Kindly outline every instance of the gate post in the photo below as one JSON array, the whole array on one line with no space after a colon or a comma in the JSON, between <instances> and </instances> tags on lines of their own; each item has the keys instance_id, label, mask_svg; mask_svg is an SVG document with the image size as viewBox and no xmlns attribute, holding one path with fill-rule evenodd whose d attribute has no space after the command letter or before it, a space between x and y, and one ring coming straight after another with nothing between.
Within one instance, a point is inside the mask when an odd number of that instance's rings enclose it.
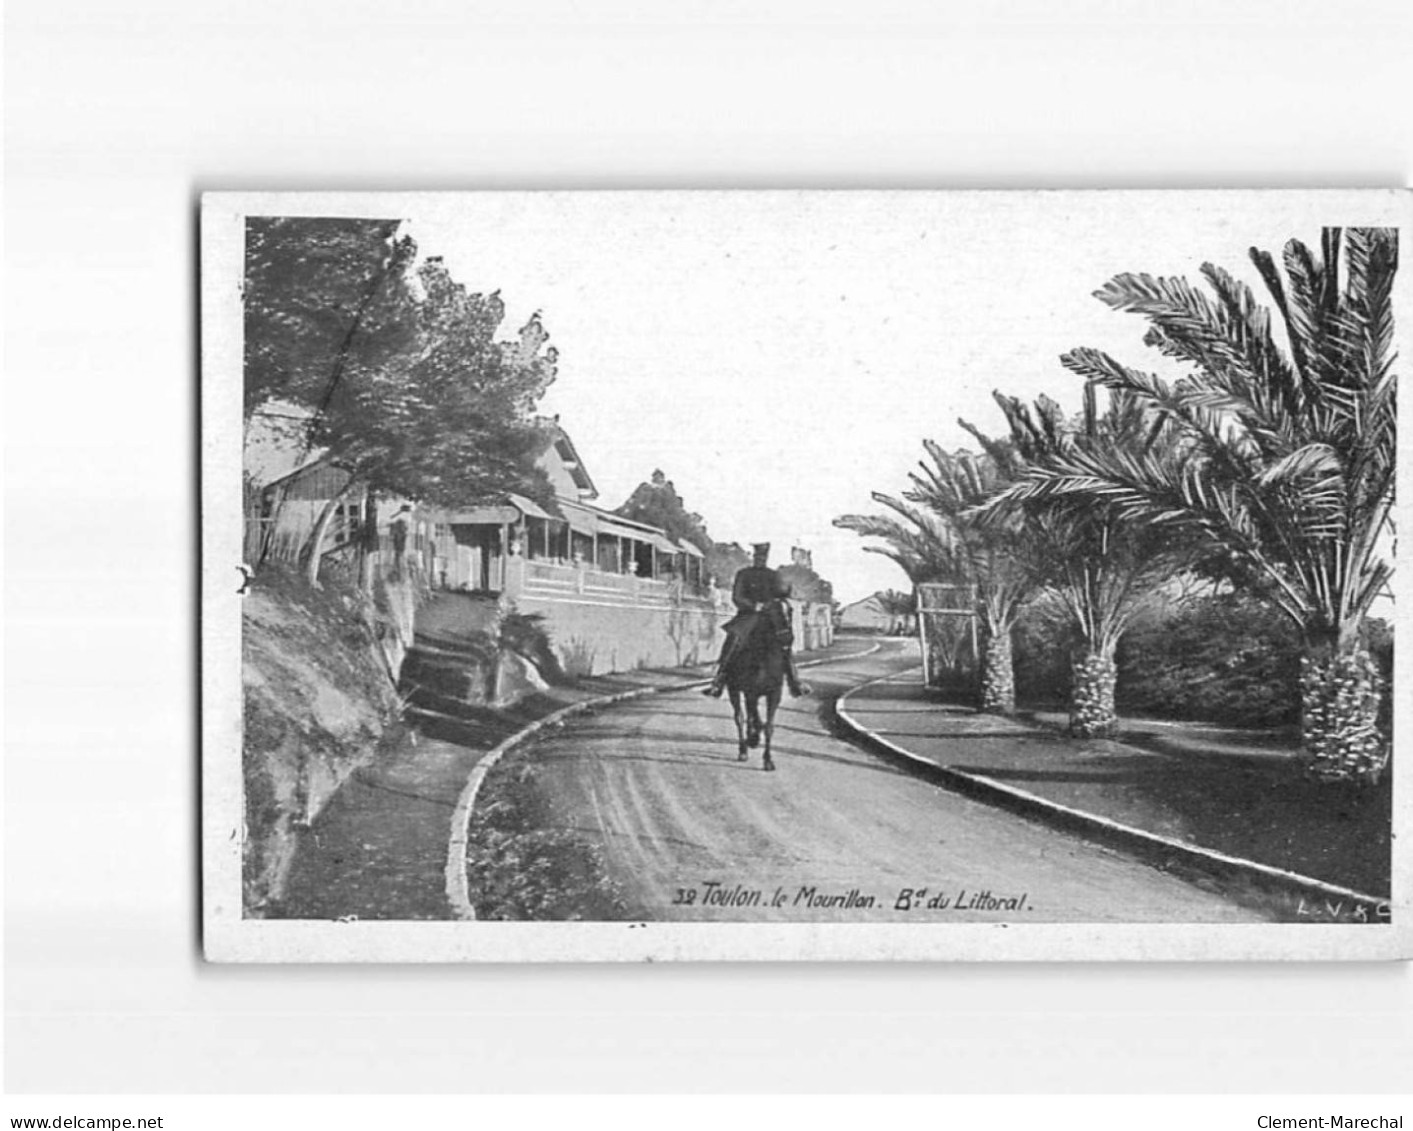
<instances>
[{"instance_id":1,"label":"gate post","mask_svg":"<svg viewBox=\"0 0 1413 1131\"><path fill-rule=\"evenodd\" d=\"M919 632L923 656L923 686L931 686L933 681L931 616L946 616L966 618L975 661L980 672L980 659L977 627L976 588L974 584L916 583L915 592Z\"/></svg>"}]
</instances>

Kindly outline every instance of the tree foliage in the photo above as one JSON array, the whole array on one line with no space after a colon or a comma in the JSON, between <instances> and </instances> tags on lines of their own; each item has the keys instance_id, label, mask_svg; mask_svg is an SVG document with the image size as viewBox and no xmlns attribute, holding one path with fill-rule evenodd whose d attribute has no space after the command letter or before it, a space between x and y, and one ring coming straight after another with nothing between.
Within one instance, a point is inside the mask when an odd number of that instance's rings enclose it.
<instances>
[{"instance_id":1,"label":"tree foliage","mask_svg":"<svg viewBox=\"0 0 1413 1131\"><path fill-rule=\"evenodd\" d=\"M439 258L415 266L417 247L409 238L396 239L391 222L313 218L259 218L248 221L246 269L246 407L251 412L272 399L293 404L309 413L306 442L373 492L403 495L439 505L458 506L513 491L549 502L553 490L535 463L550 438L533 421L532 409L555 375L557 356L536 314L511 341L499 338L505 312L498 294L472 294L453 280Z\"/></svg>"},{"instance_id":2,"label":"tree foliage","mask_svg":"<svg viewBox=\"0 0 1413 1131\"><path fill-rule=\"evenodd\" d=\"M1128 367L1096 349L1075 349L1061 359L1072 372L1148 405L1181 439L1166 459L1124 450L1073 450L1035 472L1027 489L1034 496L1101 498L1125 519L1163 526L1181 536L1200 538L1220 552L1230 574L1273 601L1310 640L1348 641L1392 574L1386 535L1391 535L1397 417L1391 291L1397 264L1397 232L1384 229L1326 229L1319 256L1295 239L1284 248L1284 280L1270 253L1250 252L1280 317L1288 348L1277 342L1274 320L1247 286L1214 264L1201 269L1211 295L1182 279L1121 274L1096 293L1108 306L1148 318L1147 344L1192 368L1193 376L1173 382Z\"/></svg>"},{"instance_id":3,"label":"tree foliage","mask_svg":"<svg viewBox=\"0 0 1413 1131\"><path fill-rule=\"evenodd\" d=\"M1042 396L1031 406L1017 398L995 393L1010 430L1003 440L990 439L970 424L963 423L1001 468L1007 485L975 512L983 525L1004 526L1022 520L1028 564L1038 582L1051 590L1068 611L1081 638L1094 652L1111 654L1131 617L1158 585L1190 562L1194 548L1153 523L1137 522L1101 498L1083 494L1065 495L1033 491L1035 479L1058 461L1080 454L1120 451L1138 458L1161 460L1174 441L1164 422L1135 398L1118 391L1102 409L1093 388L1089 387L1080 413L1068 417L1055 402Z\"/></svg>"},{"instance_id":4,"label":"tree foliage","mask_svg":"<svg viewBox=\"0 0 1413 1131\"><path fill-rule=\"evenodd\" d=\"M1118 699L1125 710L1136 714L1260 726L1292 723L1298 716L1299 635L1292 624L1264 601L1242 592L1223 592L1199 597L1173 608L1167 607L1135 624L1119 648Z\"/></svg>"},{"instance_id":5,"label":"tree foliage","mask_svg":"<svg viewBox=\"0 0 1413 1131\"><path fill-rule=\"evenodd\" d=\"M931 440L923 442L928 459L920 461L904 497L942 519L952 534L951 563L952 581L974 586L985 630L993 636L1009 633L1020 606L1035 585L1042 566L1032 559L1036 543L1021 512L986 520L981 517L984 507L1010 484L1016 472L1013 450L997 445L994 452L978 456L968 451L948 452Z\"/></svg>"},{"instance_id":6,"label":"tree foliage","mask_svg":"<svg viewBox=\"0 0 1413 1131\"><path fill-rule=\"evenodd\" d=\"M532 409L555 376L556 355L537 316L531 318L513 341L497 340L505 309L498 295L469 294L436 259L424 262L415 274L422 298L414 305L416 352L380 369L359 370L354 380L344 380L317 420L313 435L335 459L376 491L400 494L444 506L459 506L514 490L548 503L554 497L548 479L535 463L552 438L533 418Z\"/></svg>"},{"instance_id":7,"label":"tree foliage","mask_svg":"<svg viewBox=\"0 0 1413 1131\"><path fill-rule=\"evenodd\" d=\"M848 514L835 518L832 525L878 541L863 547L864 551L882 555L896 563L913 584L950 579L955 576L960 567L959 548L954 533L945 521L920 506L882 492L872 492L872 499L892 513L884 514Z\"/></svg>"},{"instance_id":8,"label":"tree foliage","mask_svg":"<svg viewBox=\"0 0 1413 1131\"><path fill-rule=\"evenodd\" d=\"M890 589L877 591L874 595L874 599L881 612L889 618L887 630L890 635L903 635L911 633L914 629L917 610L916 593Z\"/></svg>"},{"instance_id":9,"label":"tree foliage","mask_svg":"<svg viewBox=\"0 0 1413 1131\"><path fill-rule=\"evenodd\" d=\"M737 572L752 564L752 555L737 542L726 543L713 542L707 553L706 564L708 573L719 585L730 586Z\"/></svg>"},{"instance_id":10,"label":"tree foliage","mask_svg":"<svg viewBox=\"0 0 1413 1131\"><path fill-rule=\"evenodd\" d=\"M640 484L615 512L623 517L657 527L679 542L689 542L707 555L713 545L701 515L688 511L672 481L668 480L662 470L656 469L649 480Z\"/></svg>"},{"instance_id":11,"label":"tree foliage","mask_svg":"<svg viewBox=\"0 0 1413 1131\"><path fill-rule=\"evenodd\" d=\"M1321 778L1378 781L1390 750L1379 723L1382 678L1360 634L1364 618L1390 582L1397 414L1392 289L1397 267L1397 232L1391 229L1325 229L1318 254L1297 239L1284 247L1282 272L1269 252L1250 250L1276 315L1259 303L1249 287L1212 263L1202 268L1206 291L1182 279L1123 273L1095 293L1108 306L1149 320L1145 343L1187 367L1190 374L1173 382L1126 366L1099 350L1081 348L1064 355L1062 363L1087 381L1145 409L1174 440L1157 452L1120 446L1063 446L1035 465L1014 496L1034 502L1098 506L1130 526L1152 529L1204 548L1208 568L1272 602L1301 633L1305 648L1300 679L1303 741L1312 773Z\"/></svg>"},{"instance_id":12,"label":"tree foliage","mask_svg":"<svg viewBox=\"0 0 1413 1131\"><path fill-rule=\"evenodd\" d=\"M244 331L244 405L247 416L272 398L316 409L340 381L344 367L379 369L413 347L410 297L401 278L414 251L410 240L396 240L397 221L337 218L253 217L247 219L243 293Z\"/></svg>"},{"instance_id":13,"label":"tree foliage","mask_svg":"<svg viewBox=\"0 0 1413 1131\"><path fill-rule=\"evenodd\" d=\"M923 442L926 457L909 477L910 486L900 498L875 492L873 498L889 510L889 515L846 515L835 520L835 525L882 542L865 548L891 557L915 584L937 582L966 587L973 595L982 638L982 699L985 709L1007 714L1015 705L1011 637L1020 605L1035 584L1036 570L1030 559L1033 544L1023 514L1016 513L989 521L984 520L984 506L1010 482L1014 455L998 447L1004 458L962 451L949 452L931 440ZM943 650L957 658L962 640L971 643L973 625L933 616L928 623L930 640L955 642Z\"/></svg>"},{"instance_id":14,"label":"tree foliage","mask_svg":"<svg viewBox=\"0 0 1413 1131\"><path fill-rule=\"evenodd\" d=\"M820 604L833 605L833 593L832 584L817 573L811 565L793 561L779 567L777 571L781 578L790 588L791 594L795 599Z\"/></svg>"},{"instance_id":15,"label":"tree foliage","mask_svg":"<svg viewBox=\"0 0 1413 1131\"><path fill-rule=\"evenodd\" d=\"M1068 418L1054 401L1041 397L1033 406L999 393L995 396L1009 424L1009 435L999 443L963 422L1005 473L1006 486L975 512L979 523L1004 529L1019 521L1031 579L1048 589L1067 612L1076 639L1071 686L1070 732L1085 737L1112 735L1118 726L1114 695L1116 677L1115 650L1129 623L1162 582L1184 567L1194 550L1153 524L1127 520L1101 498L1029 493L1030 474L1073 451L1121 450L1161 456L1173 443L1165 424L1133 397L1115 392L1102 409L1091 385L1080 414Z\"/></svg>"},{"instance_id":16,"label":"tree foliage","mask_svg":"<svg viewBox=\"0 0 1413 1131\"><path fill-rule=\"evenodd\" d=\"M639 484L615 513L629 519L657 527L679 542L691 543L704 553L706 571L721 585L729 586L737 572L752 563L752 556L739 544L714 542L701 515L689 511L674 485L660 468L652 473L649 480ZM802 599L827 603L832 602L832 586L808 567L793 563L780 568L780 573L792 586L796 596Z\"/></svg>"}]
</instances>

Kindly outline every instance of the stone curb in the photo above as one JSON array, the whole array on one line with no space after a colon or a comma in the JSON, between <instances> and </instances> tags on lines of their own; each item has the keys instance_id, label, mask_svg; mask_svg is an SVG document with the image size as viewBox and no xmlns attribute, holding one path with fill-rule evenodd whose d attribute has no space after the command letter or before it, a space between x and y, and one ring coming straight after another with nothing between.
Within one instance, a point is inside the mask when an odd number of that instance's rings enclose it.
<instances>
[{"instance_id":1,"label":"stone curb","mask_svg":"<svg viewBox=\"0 0 1413 1131\"><path fill-rule=\"evenodd\" d=\"M474 807L486 776L504 756L543 730L557 726L571 717L615 704L666 692L673 692L708 686L711 681L707 678L631 690L571 704L527 725L504 740L485 754L473 768L453 810L445 869L446 895L457 920L476 920L475 910L470 898L466 861L466 850ZM800 669L860 658L878 652L883 645L875 644L865 650L841 656L819 658L796 664Z\"/></svg>"},{"instance_id":2,"label":"stone curb","mask_svg":"<svg viewBox=\"0 0 1413 1131\"><path fill-rule=\"evenodd\" d=\"M835 705L836 715L845 726L866 743L904 761L912 769L971 798L1028 816L1132 853L1150 864L1169 863L1175 856L1209 875L1254 880L1265 888L1321 901L1333 900L1362 909L1372 923L1389 907L1389 900L1268 865L1208 849L1128 825L1052 801L984 776L950 768L917 754L871 730L848 713L846 700L863 689L898 678L898 672L859 685L840 696ZM1047 729L1030 724L1038 732Z\"/></svg>"}]
</instances>

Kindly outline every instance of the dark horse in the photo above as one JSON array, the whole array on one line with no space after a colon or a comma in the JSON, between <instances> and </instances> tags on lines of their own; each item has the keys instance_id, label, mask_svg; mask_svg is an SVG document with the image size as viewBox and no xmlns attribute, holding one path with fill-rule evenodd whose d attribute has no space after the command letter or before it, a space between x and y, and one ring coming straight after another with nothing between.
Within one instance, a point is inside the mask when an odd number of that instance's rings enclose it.
<instances>
[{"instance_id":1,"label":"dark horse","mask_svg":"<svg viewBox=\"0 0 1413 1131\"><path fill-rule=\"evenodd\" d=\"M738 733L738 760L747 761L749 749L759 746L764 736L763 770L775 771L771 748L775 716L781 700L785 671L784 650L789 641L782 641L782 633L788 633L789 615L779 601L753 617L753 622L727 663L725 681ZM759 708L762 697L767 705L764 722Z\"/></svg>"}]
</instances>

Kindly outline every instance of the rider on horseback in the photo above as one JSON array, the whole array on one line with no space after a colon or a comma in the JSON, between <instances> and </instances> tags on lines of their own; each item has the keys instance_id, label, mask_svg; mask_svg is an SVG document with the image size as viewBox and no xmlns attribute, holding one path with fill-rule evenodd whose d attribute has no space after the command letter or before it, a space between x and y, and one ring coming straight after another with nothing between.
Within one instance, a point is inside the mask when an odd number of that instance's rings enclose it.
<instances>
[{"instance_id":1,"label":"rider on horseback","mask_svg":"<svg viewBox=\"0 0 1413 1131\"><path fill-rule=\"evenodd\" d=\"M725 685L729 661L748 638L762 615L768 617L782 653L787 683L792 696L799 697L808 694L810 689L799 681L791 649L793 639L788 612L782 601L790 596L790 586L776 571L767 565L770 543L753 544L754 564L738 571L734 578L732 598L739 614L722 626L727 635L712 683L702 694L720 698Z\"/></svg>"}]
</instances>

